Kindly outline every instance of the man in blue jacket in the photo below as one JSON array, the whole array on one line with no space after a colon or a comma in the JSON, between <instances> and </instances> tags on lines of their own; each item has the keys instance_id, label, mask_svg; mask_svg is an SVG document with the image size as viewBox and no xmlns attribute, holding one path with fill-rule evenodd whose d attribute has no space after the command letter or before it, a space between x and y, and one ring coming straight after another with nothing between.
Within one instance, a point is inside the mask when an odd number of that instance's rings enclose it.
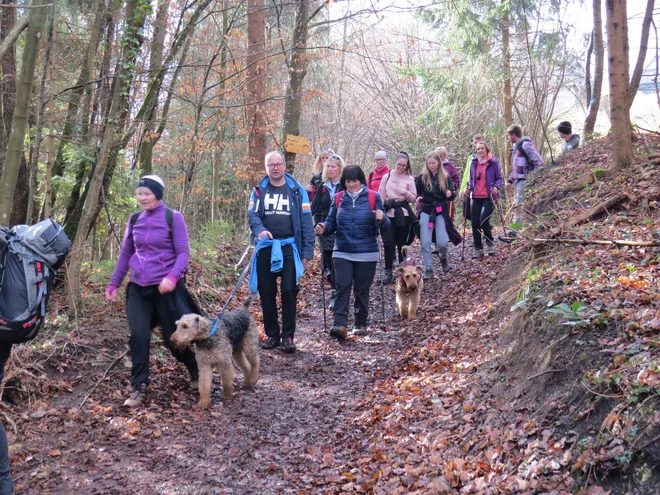
<instances>
[{"instance_id":1,"label":"man in blue jacket","mask_svg":"<svg viewBox=\"0 0 660 495\"><path fill-rule=\"evenodd\" d=\"M285 173L285 162L283 154L278 151L272 151L265 156L266 175L252 191L249 205L248 214L251 230L258 240L253 259L253 267L250 280L250 291L259 293L262 307L264 326L266 337L261 348L270 349L280 346L283 352L291 353L295 352L294 337L296 322L298 283L309 260L313 258L315 238L310 205L306 190L292 175ZM282 328L280 333L276 300L278 278L281 278L280 287L282 306Z\"/></svg>"}]
</instances>

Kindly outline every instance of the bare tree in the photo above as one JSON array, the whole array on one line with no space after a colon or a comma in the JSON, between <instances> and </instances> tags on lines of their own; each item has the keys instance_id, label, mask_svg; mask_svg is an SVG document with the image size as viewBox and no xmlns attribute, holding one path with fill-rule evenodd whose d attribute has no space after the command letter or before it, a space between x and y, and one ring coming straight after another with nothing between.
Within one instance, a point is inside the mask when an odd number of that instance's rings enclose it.
<instances>
[{"instance_id":1,"label":"bare tree","mask_svg":"<svg viewBox=\"0 0 660 495\"><path fill-rule=\"evenodd\" d=\"M248 143L248 163L251 170L250 179L251 185L254 185L263 172L262 165L266 150L266 122L263 108L266 94L264 62L265 54L265 9L264 0L248 0L248 39L247 62L248 84L247 83L248 101L249 138Z\"/></svg>"},{"instance_id":2,"label":"bare tree","mask_svg":"<svg viewBox=\"0 0 660 495\"><path fill-rule=\"evenodd\" d=\"M587 89L586 94L588 108L588 112L584 124L584 136L585 140L590 140L593 136L596 121L600 105L603 79L604 63L604 52L602 22L602 0L593 0L593 19L594 25L591 40L591 45L594 55L594 75L593 88L590 83L591 78L589 73L590 61L590 56L587 57L586 72L586 85Z\"/></svg>"}]
</instances>

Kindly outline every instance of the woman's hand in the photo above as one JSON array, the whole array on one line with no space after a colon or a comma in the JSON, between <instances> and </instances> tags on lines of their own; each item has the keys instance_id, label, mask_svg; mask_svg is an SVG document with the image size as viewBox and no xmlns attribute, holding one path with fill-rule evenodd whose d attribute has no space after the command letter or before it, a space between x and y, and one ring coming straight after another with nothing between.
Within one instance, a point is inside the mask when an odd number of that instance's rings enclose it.
<instances>
[{"instance_id":1,"label":"woman's hand","mask_svg":"<svg viewBox=\"0 0 660 495\"><path fill-rule=\"evenodd\" d=\"M420 196L416 198L416 202L419 203L423 202L423 198Z\"/></svg>"},{"instance_id":2,"label":"woman's hand","mask_svg":"<svg viewBox=\"0 0 660 495\"><path fill-rule=\"evenodd\" d=\"M312 192L314 187L313 186L312 184L308 184L306 187L307 192Z\"/></svg>"},{"instance_id":3,"label":"woman's hand","mask_svg":"<svg viewBox=\"0 0 660 495\"><path fill-rule=\"evenodd\" d=\"M175 288L175 285L169 278L165 277L161 282L158 287L158 289L160 294L164 294L172 292Z\"/></svg>"},{"instance_id":4,"label":"woman's hand","mask_svg":"<svg viewBox=\"0 0 660 495\"><path fill-rule=\"evenodd\" d=\"M116 301L117 291L116 287L112 286L108 286L105 292L105 300L110 302L114 302Z\"/></svg>"},{"instance_id":5,"label":"woman's hand","mask_svg":"<svg viewBox=\"0 0 660 495\"><path fill-rule=\"evenodd\" d=\"M452 193L448 188L445 193L447 198L451 198L452 194Z\"/></svg>"},{"instance_id":6,"label":"woman's hand","mask_svg":"<svg viewBox=\"0 0 660 495\"><path fill-rule=\"evenodd\" d=\"M375 215L375 217L378 222L382 221L384 215L382 210L376 210Z\"/></svg>"},{"instance_id":7,"label":"woman's hand","mask_svg":"<svg viewBox=\"0 0 660 495\"><path fill-rule=\"evenodd\" d=\"M324 223L318 223L315 228L315 232L317 235L321 235L324 233L325 227Z\"/></svg>"},{"instance_id":8,"label":"woman's hand","mask_svg":"<svg viewBox=\"0 0 660 495\"><path fill-rule=\"evenodd\" d=\"M261 240L266 236L270 239L272 240L273 238L272 234L269 231L265 230L258 235L258 240Z\"/></svg>"},{"instance_id":9,"label":"woman's hand","mask_svg":"<svg viewBox=\"0 0 660 495\"><path fill-rule=\"evenodd\" d=\"M397 194L402 195L406 195L408 194L408 190L404 188L396 188L395 190Z\"/></svg>"}]
</instances>

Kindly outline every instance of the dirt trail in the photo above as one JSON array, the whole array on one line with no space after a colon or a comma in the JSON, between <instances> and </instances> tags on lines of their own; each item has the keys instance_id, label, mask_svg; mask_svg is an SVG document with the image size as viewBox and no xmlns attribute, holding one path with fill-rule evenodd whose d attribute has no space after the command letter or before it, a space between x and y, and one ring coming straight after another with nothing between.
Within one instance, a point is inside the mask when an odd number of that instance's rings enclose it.
<instances>
[{"instance_id":1,"label":"dirt trail","mask_svg":"<svg viewBox=\"0 0 660 495\"><path fill-rule=\"evenodd\" d=\"M299 322L296 338L298 352L289 356L276 350L262 351L261 377L255 390L235 389L233 402L222 404L216 378L213 406L209 413L196 410L197 394L189 391L184 374L160 348L153 349L150 402L131 412L122 406L129 374L126 361L95 391L80 413L72 412L104 372L100 367L88 368L73 394L60 394L43 406L45 413L33 413L37 406L23 412L19 423L20 435L11 435L13 472L19 493L31 494L100 493L106 494L331 493L342 491L328 481L342 481L336 467L353 455L344 448L355 440L354 409L372 390L375 382L405 352L412 328L395 315L393 285L385 286L386 310L385 326L381 324L380 285L375 282L372 292L371 334L338 343L324 334L318 272L311 272L302 282ZM455 275L427 283L420 321L434 321L435 295L460 285ZM125 321L102 325L108 348L115 343L118 355L124 345ZM461 251L455 249L452 254L455 261ZM328 312L328 327L333 314Z\"/></svg>"}]
</instances>

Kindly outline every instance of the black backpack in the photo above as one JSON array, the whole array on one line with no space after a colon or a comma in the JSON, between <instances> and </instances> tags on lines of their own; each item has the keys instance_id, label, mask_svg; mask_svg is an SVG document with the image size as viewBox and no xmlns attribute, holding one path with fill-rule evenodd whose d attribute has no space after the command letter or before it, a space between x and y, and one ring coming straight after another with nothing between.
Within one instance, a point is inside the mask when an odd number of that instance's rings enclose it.
<instances>
[{"instance_id":1,"label":"black backpack","mask_svg":"<svg viewBox=\"0 0 660 495\"><path fill-rule=\"evenodd\" d=\"M522 154L525 159L527 163L527 168L528 172L532 172L535 168L535 164L529 159L529 157L524 149L523 144L525 142L532 142L530 138L525 137L518 142L516 149L516 151L518 151Z\"/></svg>"},{"instance_id":2,"label":"black backpack","mask_svg":"<svg viewBox=\"0 0 660 495\"><path fill-rule=\"evenodd\" d=\"M45 317L47 304L54 279L70 248L70 241L59 224L49 218L32 226L24 225L17 225L10 230L0 226L0 342L19 343L28 341L36 337Z\"/></svg>"}]
</instances>

